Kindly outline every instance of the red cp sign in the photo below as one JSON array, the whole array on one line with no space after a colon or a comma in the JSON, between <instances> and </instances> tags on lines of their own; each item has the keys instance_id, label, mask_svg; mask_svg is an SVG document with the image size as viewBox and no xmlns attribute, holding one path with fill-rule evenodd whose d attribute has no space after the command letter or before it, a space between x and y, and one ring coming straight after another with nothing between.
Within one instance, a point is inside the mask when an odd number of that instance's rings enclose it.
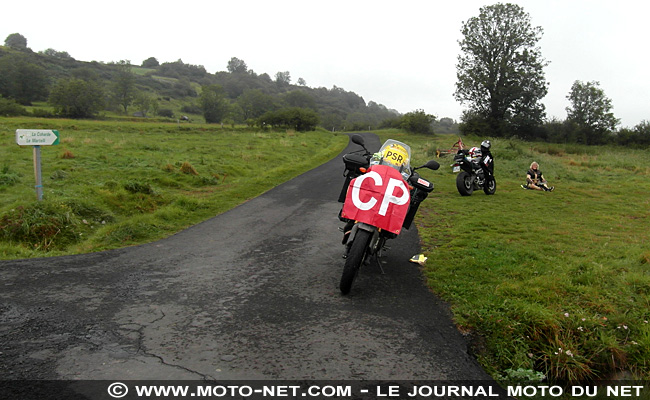
<instances>
[{"instance_id":1,"label":"red cp sign","mask_svg":"<svg viewBox=\"0 0 650 400\"><path fill-rule=\"evenodd\" d=\"M344 204L342 216L356 221L363 222L394 233L399 234L409 207L410 196L405 181L397 170L387 166L378 165L371 167L367 173L356 178L350 183Z\"/></svg>"}]
</instances>

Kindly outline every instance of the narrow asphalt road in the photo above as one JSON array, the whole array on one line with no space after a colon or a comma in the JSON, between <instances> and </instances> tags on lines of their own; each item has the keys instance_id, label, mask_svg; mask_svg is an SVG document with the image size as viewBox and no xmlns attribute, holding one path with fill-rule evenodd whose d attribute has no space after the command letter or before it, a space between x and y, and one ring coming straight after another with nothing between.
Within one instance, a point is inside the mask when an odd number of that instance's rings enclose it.
<instances>
[{"instance_id":1,"label":"narrow asphalt road","mask_svg":"<svg viewBox=\"0 0 650 400\"><path fill-rule=\"evenodd\" d=\"M467 350L467 342L453 326L447 306L427 290L418 265L407 260L419 251L418 236L414 227L388 244L391 248L382 260L384 275L375 264L362 270L349 296L342 296L337 287L343 267L338 196L343 180L343 163L339 157L234 209L166 239L146 245L86 255L0 262L0 374L3 379L95 380L194 379L486 380L490 379ZM366 140L371 151L379 148L378 138L368 134ZM435 171L423 172L435 182Z\"/></svg>"}]
</instances>

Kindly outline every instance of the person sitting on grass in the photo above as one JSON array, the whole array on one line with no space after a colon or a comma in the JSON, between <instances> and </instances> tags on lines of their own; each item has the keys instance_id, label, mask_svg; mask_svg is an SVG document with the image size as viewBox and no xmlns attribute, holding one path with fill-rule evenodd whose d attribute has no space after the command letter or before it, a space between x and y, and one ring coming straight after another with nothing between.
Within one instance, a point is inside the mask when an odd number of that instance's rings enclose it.
<instances>
[{"instance_id":1,"label":"person sitting on grass","mask_svg":"<svg viewBox=\"0 0 650 400\"><path fill-rule=\"evenodd\" d=\"M520 186L523 187L521 188L535 190L552 191L554 190L554 186L549 187L542 173L539 169L539 164L536 162L532 162L529 169L527 173L527 180L526 184Z\"/></svg>"}]
</instances>

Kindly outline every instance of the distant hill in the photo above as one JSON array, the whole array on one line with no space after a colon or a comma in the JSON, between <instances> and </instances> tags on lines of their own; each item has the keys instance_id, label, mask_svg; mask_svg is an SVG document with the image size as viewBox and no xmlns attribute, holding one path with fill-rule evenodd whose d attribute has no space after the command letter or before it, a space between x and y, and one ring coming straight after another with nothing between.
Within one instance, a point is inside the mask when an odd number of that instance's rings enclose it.
<instances>
[{"instance_id":1,"label":"distant hill","mask_svg":"<svg viewBox=\"0 0 650 400\"><path fill-rule=\"evenodd\" d=\"M153 56L138 66L125 62L111 63L78 61L66 53L50 49L37 53L28 48L17 49L0 45L0 95L6 99L13 99L23 105L46 101L52 89L60 79L76 78L94 82L104 89L106 100L106 112L125 113L111 95L115 80L125 64L129 66L134 79L134 93L147 96L155 101L155 110L148 109L143 112L133 103L127 109L128 114L178 118L184 114L195 120L201 120L202 112L198 99L203 86L220 85L229 104L228 120L237 123L243 123L259 116L265 112L290 107L306 108L315 111L320 118L320 125L328 129L341 130L374 129L389 121L400 117L400 113L372 101L366 102L362 96L335 86L329 89L324 87L310 88L301 80L300 84L292 84L289 72L279 73L273 78L266 73L258 74L248 68L243 60L232 58L228 65L228 70L211 74L201 65L186 64L181 60L159 64Z\"/></svg>"}]
</instances>

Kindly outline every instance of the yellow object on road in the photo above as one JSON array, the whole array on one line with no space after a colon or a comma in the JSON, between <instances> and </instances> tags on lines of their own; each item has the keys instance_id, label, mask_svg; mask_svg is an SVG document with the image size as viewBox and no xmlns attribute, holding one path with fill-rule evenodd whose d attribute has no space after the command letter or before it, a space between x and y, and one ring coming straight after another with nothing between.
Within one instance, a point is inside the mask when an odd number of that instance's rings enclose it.
<instances>
[{"instance_id":1,"label":"yellow object on road","mask_svg":"<svg viewBox=\"0 0 650 400\"><path fill-rule=\"evenodd\" d=\"M412 262L417 263L423 266L426 263L427 257L426 257L422 254L417 254L419 255L415 255L408 261Z\"/></svg>"}]
</instances>

